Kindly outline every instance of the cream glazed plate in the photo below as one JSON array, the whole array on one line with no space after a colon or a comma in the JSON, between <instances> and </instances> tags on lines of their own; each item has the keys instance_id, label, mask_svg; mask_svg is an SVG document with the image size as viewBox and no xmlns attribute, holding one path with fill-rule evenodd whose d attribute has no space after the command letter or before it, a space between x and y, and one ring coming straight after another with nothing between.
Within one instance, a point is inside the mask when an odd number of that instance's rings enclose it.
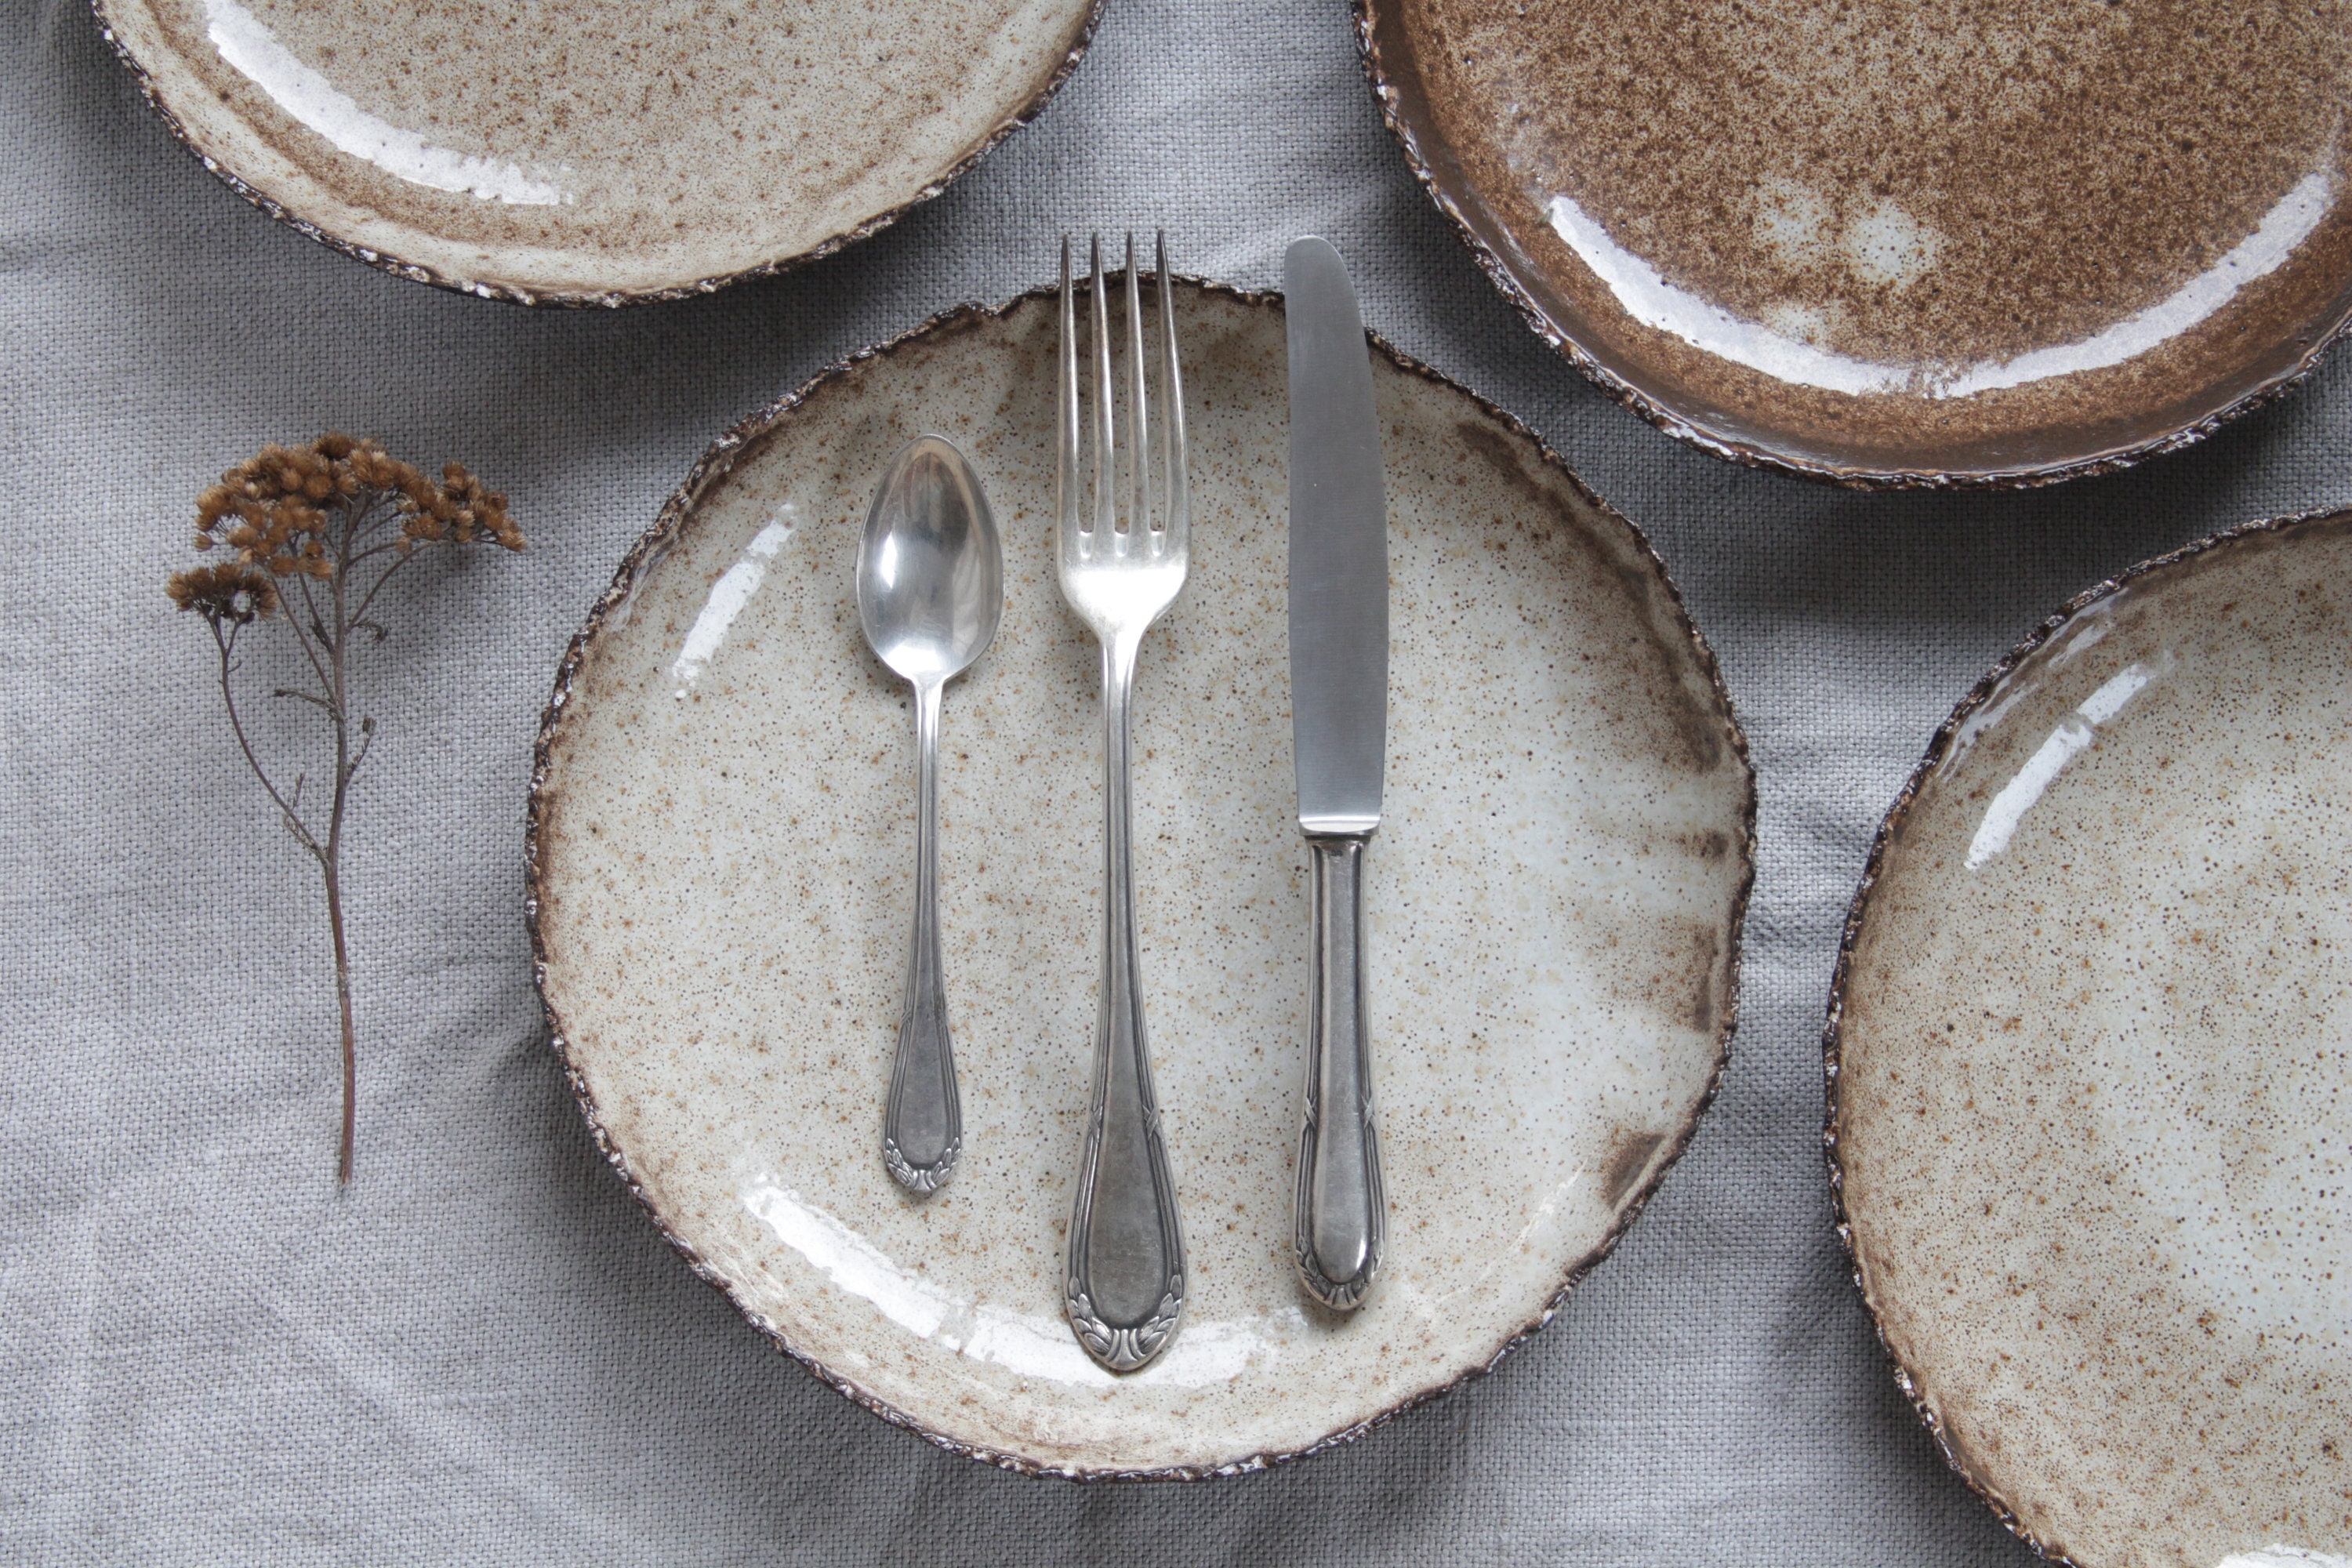
<instances>
[{"instance_id":1,"label":"cream glazed plate","mask_svg":"<svg viewBox=\"0 0 2352 1568\"><path fill-rule=\"evenodd\" d=\"M2246 5L2242 0L1885 0L1832 5L1820 0L1356 0L1367 64L1389 120L1429 191L1529 322L1610 392L1669 432L1717 455L1860 486L2017 485L2103 471L2191 441L2304 374L2352 313L2352 175L2345 133L2352 100L2352 3Z\"/></svg>"},{"instance_id":2,"label":"cream glazed plate","mask_svg":"<svg viewBox=\"0 0 2352 1568\"><path fill-rule=\"evenodd\" d=\"M1084 51L1100 0L865 0L857 5L761 4L755 0L93 0L108 33L176 132L216 174L277 217L353 257L419 280L528 303L609 304L696 292L838 248L933 195L1042 106Z\"/></svg>"},{"instance_id":3,"label":"cream glazed plate","mask_svg":"<svg viewBox=\"0 0 2352 1568\"><path fill-rule=\"evenodd\" d=\"M1392 624L1387 808L1368 883L1374 1051L1391 1229L1382 1281L1352 1316L1327 1314L1302 1291L1289 1257L1310 958L1307 855L1295 821L1285 612L1287 432L1285 320L1275 302L1183 284L1177 294L1192 453L1192 572L1182 597L1146 640L1134 704L1135 863L1153 1065L1191 1255L1187 1313L1168 1352L1140 1373L1117 1378L1087 1357L1062 1317L1061 1264L1089 1087L1102 858L1097 647L1059 595L1052 541L1055 308L1049 296L956 312L814 383L722 440L629 560L565 661L543 734L532 807L532 900L542 994L589 1118L663 1230L762 1331L852 1397L950 1447L1026 1471L1185 1476L1251 1468L1346 1436L1491 1364L1606 1251L1687 1140L1716 1080L1732 1025L1738 931L1750 872L1751 773L1713 664L1646 543L1513 422L1425 371L1375 355L1391 521ZM872 488L897 448L923 431L946 435L975 460L1005 541L1006 610L993 644L947 694L940 775L941 914L967 1142L952 1183L917 1199L887 1174L879 1146L913 897L912 736L903 686L866 648L852 567Z\"/></svg>"},{"instance_id":4,"label":"cream glazed plate","mask_svg":"<svg viewBox=\"0 0 2352 1568\"><path fill-rule=\"evenodd\" d=\"M1904 1383L1954 1466L2038 1551L2084 1568L2342 1568L2352 1560L2352 512L2253 525L2148 564L2068 605L1959 706L1885 823L1850 921L1828 1027L1831 1163L1858 1279Z\"/></svg>"}]
</instances>

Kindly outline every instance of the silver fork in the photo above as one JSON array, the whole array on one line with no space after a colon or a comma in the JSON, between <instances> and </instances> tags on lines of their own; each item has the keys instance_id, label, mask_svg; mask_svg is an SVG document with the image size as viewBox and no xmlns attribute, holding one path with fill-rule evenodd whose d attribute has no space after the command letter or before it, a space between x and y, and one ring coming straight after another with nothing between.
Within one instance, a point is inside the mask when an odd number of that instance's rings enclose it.
<instances>
[{"instance_id":1,"label":"silver fork","mask_svg":"<svg viewBox=\"0 0 2352 1568\"><path fill-rule=\"evenodd\" d=\"M1103 940L1092 1092L1068 1246L1065 1306L1076 1337L1094 1359L1113 1372L1137 1371L1170 1342L1184 1304L1186 1263L1176 1194L1151 1080L1139 976L1131 858L1129 711L1133 677L1142 639L1150 625L1177 598L1187 576L1189 509L1183 413L1163 233L1159 242L1162 450L1161 514L1155 524L1139 284L1132 234L1127 242L1129 514L1123 528L1118 518L1109 318L1098 235L1092 243L1093 418L1090 444L1080 407L1077 334L1068 238L1063 244L1057 461L1059 578L1066 600L1094 633L1101 647L1104 727L1105 877ZM1092 506L1089 517L1081 444L1091 445Z\"/></svg>"}]
</instances>

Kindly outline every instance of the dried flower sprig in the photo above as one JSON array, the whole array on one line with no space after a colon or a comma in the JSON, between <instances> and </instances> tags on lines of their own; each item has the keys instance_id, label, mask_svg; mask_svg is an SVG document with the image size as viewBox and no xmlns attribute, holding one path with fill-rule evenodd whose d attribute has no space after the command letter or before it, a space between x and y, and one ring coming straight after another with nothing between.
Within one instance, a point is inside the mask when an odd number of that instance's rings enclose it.
<instances>
[{"instance_id":1,"label":"dried flower sprig","mask_svg":"<svg viewBox=\"0 0 2352 1568\"><path fill-rule=\"evenodd\" d=\"M387 582L427 546L485 542L520 552L526 542L508 513L506 500L454 461L435 480L371 441L331 433L301 448L271 446L228 471L198 500L195 549L227 551L232 558L175 574L167 588L176 606L203 616L215 641L223 700L240 751L295 841L317 861L324 879L341 1010L343 1091L339 1182L352 1174L356 1091L355 1034L340 865L350 786L376 738L373 717L352 718L350 676L355 638L380 643L387 633L369 614ZM275 618L290 627L302 657L296 683L270 692L321 710L335 741L331 795L322 832L301 810L305 773L282 791L257 755L238 712L234 677L237 639L254 622Z\"/></svg>"}]
</instances>

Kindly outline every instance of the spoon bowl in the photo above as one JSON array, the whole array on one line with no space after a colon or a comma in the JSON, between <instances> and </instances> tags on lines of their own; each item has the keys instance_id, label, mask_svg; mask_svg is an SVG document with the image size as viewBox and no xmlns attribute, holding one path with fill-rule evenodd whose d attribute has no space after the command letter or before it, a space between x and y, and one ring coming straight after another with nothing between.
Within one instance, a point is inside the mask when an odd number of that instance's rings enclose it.
<instances>
[{"instance_id":1,"label":"spoon bowl","mask_svg":"<svg viewBox=\"0 0 2352 1568\"><path fill-rule=\"evenodd\" d=\"M951 679L979 658L995 635L1003 608L1003 559L999 534L978 475L961 451L944 437L925 434L903 447L885 472L868 515L856 564L857 598L865 636L882 663L918 687Z\"/></svg>"}]
</instances>

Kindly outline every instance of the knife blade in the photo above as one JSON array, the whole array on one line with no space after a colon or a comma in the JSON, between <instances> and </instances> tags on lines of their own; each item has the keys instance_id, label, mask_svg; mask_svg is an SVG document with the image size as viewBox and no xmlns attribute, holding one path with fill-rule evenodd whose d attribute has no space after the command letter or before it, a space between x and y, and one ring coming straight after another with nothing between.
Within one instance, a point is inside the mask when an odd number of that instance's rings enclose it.
<instances>
[{"instance_id":1,"label":"knife blade","mask_svg":"<svg viewBox=\"0 0 2352 1568\"><path fill-rule=\"evenodd\" d=\"M1337 250L1319 237L1296 241L1286 257L1290 418L1289 622L1298 817L1307 833L1368 834L1381 820L1383 775L1388 641L1386 525L1381 464L1368 348L1356 296Z\"/></svg>"},{"instance_id":2,"label":"knife blade","mask_svg":"<svg viewBox=\"0 0 2352 1568\"><path fill-rule=\"evenodd\" d=\"M1369 351L1357 298L1337 249L1311 236L1288 247L1285 270L1289 368L1290 471L1288 628L1298 818L1312 857L1311 920L1313 952L1306 1090L1294 1230L1294 1256L1303 1285L1323 1304L1343 1311L1359 1305L1376 1276L1384 1248L1385 1212L1370 1086L1362 867L1366 847L1381 821L1389 633L1386 518L1377 416Z\"/></svg>"}]
</instances>

